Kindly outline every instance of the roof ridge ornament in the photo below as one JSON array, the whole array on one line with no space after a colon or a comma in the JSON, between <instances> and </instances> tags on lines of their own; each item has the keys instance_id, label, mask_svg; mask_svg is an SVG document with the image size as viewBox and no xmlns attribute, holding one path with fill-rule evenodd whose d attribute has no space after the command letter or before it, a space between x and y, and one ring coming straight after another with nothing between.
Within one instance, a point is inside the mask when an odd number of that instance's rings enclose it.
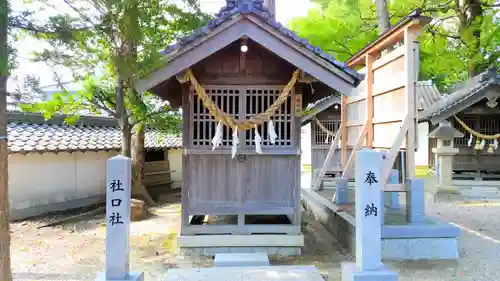
<instances>
[{"instance_id":1,"label":"roof ridge ornament","mask_svg":"<svg viewBox=\"0 0 500 281\"><path fill-rule=\"evenodd\" d=\"M226 0L226 5L221 8L218 14L216 14L216 18L224 18L228 16L228 14L231 15L238 13L246 14L247 13L256 12L267 18L271 18L271 15L267 8L263 4L265 0Z\"/></svg>"}]
</instances>

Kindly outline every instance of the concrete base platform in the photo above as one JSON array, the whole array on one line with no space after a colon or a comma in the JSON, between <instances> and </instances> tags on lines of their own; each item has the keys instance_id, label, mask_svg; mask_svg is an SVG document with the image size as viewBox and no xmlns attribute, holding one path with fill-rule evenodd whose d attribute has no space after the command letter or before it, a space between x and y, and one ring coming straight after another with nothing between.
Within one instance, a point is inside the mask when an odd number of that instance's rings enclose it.
<instances>
[{"instance_id":1,"label":"concrete base platform","mask_svg":"<svg viewBox=\"0 0 500 281\"><path fill-rule=\"evenodd\" d=\"M224 267L245 266L270 266L268 256L266 253L259 252L261 253L223 253L215 255L214 263L215 267Z\"/></svg>"},{"instance_id":2,"label":"concrete base platform","mask_svg":"<svg viewBox=\"0 0 500 281\"><path fill-rule=\"evenodd\" d=\"M179 235L177 239L177 243L182 254L189 255L214 256L221 253L257 253L261 252L270 255L276 255L293 256L301 254L301 249L304 245L304 238L302 234L297 235Z\"/></svg>"},{"instance_id":3,"label":"concrete base platform","mask_svg":"<svg viewBox=\"0 0 500 281\"><path fill-rule=\"evenodd\" d=\"M389 270L385 268L381 268L380 270L372 271L361 271L357 268L355 263L349 262L345 262L341 264L341 280L344 281L397 281L398 277L396 273Z\"/></svg>"},{"instance_id":4,"label":"concrete base platform","mask_svg":"<svg viewBox=\"0 0 500 281\"><path fill-rule=\"evenodd\" d=\"M214 268L198 268L170 269L168 270L165 277L160 280L165 281L176 281L180 280L189 281L197 281L201 280L208 281L235 280L258 281L324 281L319 271L313 266L267 266L263 267L236 267Z\"/></svg>"},{"instance_id":5,"label":"concrete base platform","mask_svg":"<svg viewBox=\"0 0 500 281\"><path fill-rule=\"evenodd\" d=\"M459 255L457 242L457 238L402 238L398 239L382 239L382 259L386 261L415 260L455 260L459 259Z\"/></svg>"},{"instance_id":6,"label":"concrete base platform","mask_svg":"<svg viewBox=\"0 0 500 281\"><path fill-rule=\"evenodd\" d=\"M423 223L419 224L404 224L404 215L398 214L399 210L393 211L386 209L385 214L385 222L391 224L386 224L382 226L382 260L387 261L418 260L455 260L459 258L457 241L460 235L460 229L452 225L433 218L425 217ZM303 203L306 209L314 214L322 224L344 247L350 251L352 255L356 255L355 230L355 220L354 216L317 193L309 189L310 190L303 190Z\"/></svg>"},{"instance_id":7,"label":"concrete base platform","mask_svg":"<svg viewBox=\"0 0 500 281\"><path fill-rule=\"evenodd\" d=\"M99 273L96 279L96 281L144 281L144 273L140 272L130 272L126 279L119 280L115 279L111 280L107 279L106 278L105 272L101 272L103 273Z\"/></svg>"}]
</instances>

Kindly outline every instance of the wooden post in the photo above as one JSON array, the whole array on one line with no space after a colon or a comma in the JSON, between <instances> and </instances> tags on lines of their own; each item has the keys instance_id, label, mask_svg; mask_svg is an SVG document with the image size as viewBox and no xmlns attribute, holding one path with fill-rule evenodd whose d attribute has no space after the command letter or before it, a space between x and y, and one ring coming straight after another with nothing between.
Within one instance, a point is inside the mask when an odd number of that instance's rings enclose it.
<instances>
[{"instance_id":1,"label":"wooden post","mask_svg":"<svg viewBox=\"0 0 500 281\"><path fill-rule=\"evenodd\" d=\"M366 94L367 112L366 118L367 126L367 140L366 147L373 148L374 134L373 118L374 114L374 110L373 87L374 80L373 67L373 63L374 59L372 55L366 54L365 58L366 70L366 86L367 96Z\"/></svg>"},{"instance_id":2,"label":"wooden post","mask_svg":"<svg viewBox=\"0 0 500 281\"><path fill-rule=\"evenodd\" d=\"M1 0L0 3L0 85L0 153L1 157L0 162L0 280L5 281L12 281L10 254L10 242L9 213L8 180L8 160L7 137L7 122L6 99L7 94L8 64L7 35L8 9L8 0Z\"/></svg>"},{"instance_id":3,"label":"wooden post","mask_svg":"<svg viewBox=\"0 0 500 281\"><path fill-rule=\"evenodd\" d=\"M184 153L182 157L183 173L183 182L181 188L181 220L180 233L181 235L185 233L189 227L189 190L191 183L191 179L189 171L189 156ZM183 146L186 150L189 146L189 142L192 138L191 137L190 122L187 121L192 119L190 109L192 97L190 91L189 86L183 85L181 93L182 92L183 126Z\"/></svg>"},{"instance_id":4,"label":"wooden post","mask_svg":"<svg viewBox=\"0 0 500 281\"><path fill-rule=\"evenodd\" d=\"M413 179L415 176L415 146L416 136L415 131L417 122L416 117L416 112L415 93L416 89L415 72L416 72L415 65L415 58L416 46L415 42L417 37L418 27L416 28L406 28L404 32L405 54L405 69L406 75L405 80L406 112L411 121L406 137L406 173L407 179Z\"/></svg>"},{"instance_id":5,"label":"wooden post","mask_svg":"<svg viewBox=\"0 0 500 281\"><path fill-rule=\"evenodd\" d=\"M347 97L343 95L341 98L341 124L342 124L339 130L341 130L341 166L344 171L347 160L347 144L348 140L347 131L348 133L347 124Z\"/></svg>"}]
</instances>

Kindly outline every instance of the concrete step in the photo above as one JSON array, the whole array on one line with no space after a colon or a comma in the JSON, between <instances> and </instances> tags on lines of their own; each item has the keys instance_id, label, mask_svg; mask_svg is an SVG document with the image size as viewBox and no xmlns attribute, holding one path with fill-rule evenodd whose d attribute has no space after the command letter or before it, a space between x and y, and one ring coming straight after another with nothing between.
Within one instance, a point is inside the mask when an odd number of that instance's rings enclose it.
<instances>
[{"instance_id":1,"label":"concrete step","mask_svg":"<svg viewBox=\"0 0 500 281\"><path fill-rule=\"evenodd\" d=\"M269 262L268 255L262 252L260 253L226 253L216 254L214 262L216 268L217 267L252 266L269 266Z\"/></svg>"}]
</instances>

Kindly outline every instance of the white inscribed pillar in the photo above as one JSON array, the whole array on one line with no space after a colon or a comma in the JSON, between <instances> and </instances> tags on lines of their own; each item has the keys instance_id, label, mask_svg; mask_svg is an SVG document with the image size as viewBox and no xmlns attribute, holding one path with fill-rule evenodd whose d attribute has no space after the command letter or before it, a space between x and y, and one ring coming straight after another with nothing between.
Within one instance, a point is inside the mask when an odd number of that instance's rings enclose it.
<instances>
[{"instance_id":1,"label":"white inscribed pillar","mask_svg":"<svg viewBox=\"0 0 500 281\"><path fill-rule=\"evenodd\" d=\"M131 187L131 159L123 156L115 156L107 160L107 181L106 204L106 280L128 280L129 270L129 246L130 224L130 209Z\"/></svg>"},{"instance_id":2,"label":"white inscribed pillar","mask_svg":"<svg viewBox=\"0 0 500 281\"><path fill-rule=\"evenodd\" d=\"M363 149L357 153L355 161L355 208L356 230L356 266L361 271L367 271L380 269L383 266L381 262L381 229L380 216L383 215L381 201L381 189L380 178L383 161L383 154L369 149Z\"/></svg>"}]
</instances>

